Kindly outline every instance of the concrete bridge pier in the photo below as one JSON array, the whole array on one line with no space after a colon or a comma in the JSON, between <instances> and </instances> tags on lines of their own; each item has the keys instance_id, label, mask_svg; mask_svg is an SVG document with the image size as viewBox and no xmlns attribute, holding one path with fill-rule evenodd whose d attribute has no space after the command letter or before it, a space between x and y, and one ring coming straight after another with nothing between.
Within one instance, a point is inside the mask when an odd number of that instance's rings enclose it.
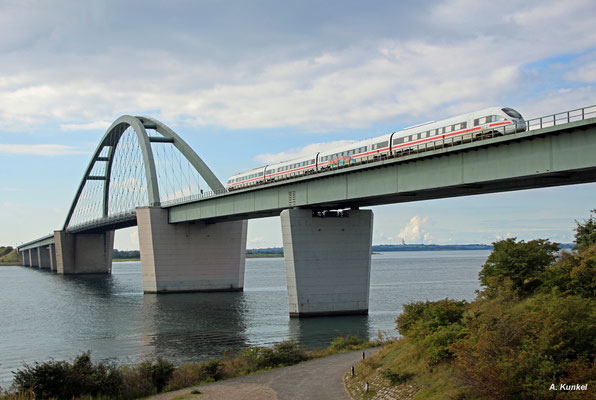
<instances>
[{"instance_id":1,"label":"concrete bridge pier","mask_svg":"<svg viewBox=\"0 0 596 400\"><path fill-rule=\"evenodd\" d=\"M70 234L63 231L54 231L55 248L56 268L57 273L62 274L106 274L111 273L111 271L114 237L114 230L97 233L82 233Z\"/></svg>"},{"instance_id":2,"label":"concrete bridge pier","mask_svg":"<svg viewBox=\"0 0 596 400\"><path fill-rule=\"evenodd\" d=\"M333 315L368 314L371 259L373 216L372 210L348 210L341 213L332 212L316 213L309 209L289 209L281 212L281 217L284 253L289 302L290 317L299 317Z\"/></svg>"},{"instance_id":3,"label":"concrete bridge pier","mask_svg":"<svg viewBox=\"0 0 596 400\"><path fill-rule=\"evenodd\" d=\"M25 250L21 252L22 260L22 265L25 266L30 266L30 254L29 250Z\"/></svg>"},{"instance_id":4,"label":"concrete bridge pier","mask_svg":"<svg viewBox=\"0 0 596 400\"><path fill-rule=\"evenodd\" d=\"M56 257L55 244L50 244L48 248L49 252L50 260L50 270L54 272L58 271L57 270L57 264Z\"/></svg>"},{"instance_id":5,"label":"concrete bridge pier","mask_svg":"<svg viewBox=\"0 0 596 400\"><path fill-rule=\"evenodd\" d=\"M39 267L39 258L37 248L33 248L28 250L30 263L29 266L32 267Z\"/></svg>"},{"instance_id":6,"label":"concrete bridge pier","mask_svg":"<svg viewBox=\"0 0 596 400\"><path fill-rule=\"evenodd\" d=\"M168 223L168 210L157 207L140 207L136 208L143 279L143 288L145 293L191 292L210 291L239 291L243 289L244 280L247 221L235 221L210 224L203 222L188 222L173 224Z\"/></svg>"},{"instance_id":7,"label":"concrete bridge pier","mask_svg":"<svg viewBox=\"0 0 596 400\"><path fill-rule=\"evenodd\" d=\"M38 263L39 269L51 269L51 256L48 247L44 246L41 246L36 249L37 251Z\"/></svg>"}]
</instances>

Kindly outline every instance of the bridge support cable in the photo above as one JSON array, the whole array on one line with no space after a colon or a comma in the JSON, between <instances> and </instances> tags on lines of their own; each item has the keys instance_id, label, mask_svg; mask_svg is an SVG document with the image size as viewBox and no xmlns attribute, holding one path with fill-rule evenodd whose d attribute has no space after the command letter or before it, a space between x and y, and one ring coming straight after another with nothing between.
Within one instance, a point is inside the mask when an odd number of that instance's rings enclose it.
<instances>
[{"instance_id":1,"label":"bridge support cable","mask_svg":"<svg viewBox=\"0 0 596 400\"><path fill-rule=\"evenodd\" d=\"M351 210L340 213L316 213L309 209L288 209L281 212L281 220L290 317L333 315L368 314L371 261L373 214L371 210Z\"/></svg>"},{"instance_id":2,"label":"bridge support cable","mask_svg":"<svg viewBox=\"0 0 596 400\"><path fill-rule=\"evenodd\" d=\"M105 226L110 228L135 225L135 208L141 206L158 206L164 201L172 202L182 197L198 196L208 187L212 191L224 191L224 187L197 154L175 133L163 123L148 117L135 117L126 115L117 119L107 131L97 148L84 174L66 218L63 229L68 232L92 230ZM201 179L206 183L201 185ZM119 220L112 224L112 220Z\"/></svg>"}]
</instances>

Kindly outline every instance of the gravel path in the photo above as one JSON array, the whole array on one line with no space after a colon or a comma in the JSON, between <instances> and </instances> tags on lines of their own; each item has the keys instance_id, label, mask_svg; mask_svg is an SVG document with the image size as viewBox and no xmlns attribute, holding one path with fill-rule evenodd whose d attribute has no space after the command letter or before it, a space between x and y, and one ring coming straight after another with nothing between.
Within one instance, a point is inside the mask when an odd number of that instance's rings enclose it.
<instances>
[{"instance_id":1,"label":"gravel path","mask_svg":"<svg viewBox=\"0 0 596 400\"><path fill-rule=\"evenodd\" d=\"M350 368L362 359L362 350L358 350L307 361L293 366L279 368L268 371L200 386L192 387L151 397L147 399L160 400L188 399L211 400L307 400L323 399L328 400L349 400L350 398L344 389L343 376ZM379 350L379 347L365 350L367 357ZM194 389L199 390L201 394L190 394Z\"/></svg>"}]
</instances>

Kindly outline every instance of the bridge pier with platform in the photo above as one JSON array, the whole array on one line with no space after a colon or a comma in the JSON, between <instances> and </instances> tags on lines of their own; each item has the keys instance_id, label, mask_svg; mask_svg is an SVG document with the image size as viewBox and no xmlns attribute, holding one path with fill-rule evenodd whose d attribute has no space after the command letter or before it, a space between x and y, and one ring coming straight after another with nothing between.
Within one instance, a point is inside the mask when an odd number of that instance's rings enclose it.
<instances>
[{"instance_id":1,"label":"bridge pier with platform","mask_svg":"<svg viewBox=\"0 0 596 400\"><path fill-rule=\"evenodd\" d=\"M368 314L371 259L373 215L372 210L323 211L314 211L310 209L289 209L281 212L282 231L290 316L295 317L358 314Z\"/></svg>"},{"instance_id":2,"label":"bridge pier with platform","mask_svg":"<svg viewBox=\"0 0 596 400\"><path fill-rule=\"evenodd\" d=\"M160 207L138 207L137 212L140 251L142 263L143 289L145 293L195 292L208 291L243 291L244 283L247 220L213 223L209 224L203 221L195 221L179 224L169 224L167 210Z\"/></svg>"},{"instance_id":3,"label":"bridge pier with platform","mask_svg":"<svg viewBox=\"0 0 596 400\"><path fill-rule=\"evenodd\" d=\"M47 246L42 246L44 247L38 247L37 249L38 263L40 269L47 269L51 270L51 255L49 250Z\"/></svg>"},{"instance_id":4,"label":"bridge pier with platform","mask_svg":"<svg viewBox=\"0 0 596 400\"><path fill-rule=\"evenodd\" d=\"M111 273L112 260L114 237L114 230L97 233L75 233L73 234L62 231L55 231L54 235L55 245L56 272L60 274L104 274Z\"/></svg>"}]
</instances>

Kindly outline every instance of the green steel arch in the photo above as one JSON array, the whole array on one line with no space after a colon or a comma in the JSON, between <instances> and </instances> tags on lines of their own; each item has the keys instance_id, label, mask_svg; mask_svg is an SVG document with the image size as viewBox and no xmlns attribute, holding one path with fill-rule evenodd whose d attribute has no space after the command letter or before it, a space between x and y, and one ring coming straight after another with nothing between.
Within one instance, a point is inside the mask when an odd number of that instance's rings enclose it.
<instances>
[{"instance_id":1,"label":"green steel arch","mask_svg":"<svg viewBox=\"0 0 596 400\"><path fill-rule=\"evenodd\" d=\"M226 190L223 185L203 161L181 137L163 123L155 119L143 116L122 115L107 130L96 150L86 170L67 215L64 225L63 230L67 229L86 182L90 180L104 180L102 215L105 219L108 215L110 182L113 161L119 141L125 131L131 126L135 132L142 152L147 185L148 201L149 205L154 206L160 205L159 189L151 142L160 142L171 143L179 150L205 181L212 191ZM97 161L107 162L104 175L100 176L91 175ZM146 129L152 129L162 135L161 137L149 136ZM108 148L107 155L102 156L103 148Z\"/></svg>"}]
</instances>

